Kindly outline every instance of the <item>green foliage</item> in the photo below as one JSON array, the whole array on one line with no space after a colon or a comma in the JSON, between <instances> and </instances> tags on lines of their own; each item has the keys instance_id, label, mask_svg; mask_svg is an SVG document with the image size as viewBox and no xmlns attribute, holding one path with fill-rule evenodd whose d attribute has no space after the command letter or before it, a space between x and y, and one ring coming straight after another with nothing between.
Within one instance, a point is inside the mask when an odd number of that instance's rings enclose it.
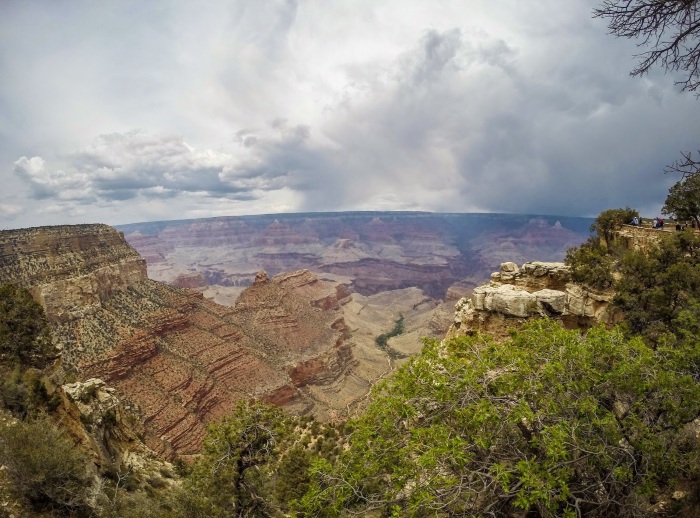
<instances>
[{"instance_id":1,"label":"green foliage","mask_svg":"<svg viewBox=\"0 0 700 518\"><path fill-rule=\"evenodd\" d=\"M354 422L347 450L334 465L320 458L311 465L314 481L300 503L307 516L338 516L347 510L358 513L376 509L386 516L453 516L508 515L517 511L540 516L635 516L645 514L639 504L669 483L694 471L698 458L697 446L680 448L677 439L680 430L700 413L700 392L685 359L652 349L639 339L626 339L620 332L594 328L584 337L545 321L537 321L506 343L497 346L484 337L463 337L446 343L428 342L422 352L385 384L364 415Z\"/></svg>"},{"instance_id":2,"label":"green foliage","mask_svg":"<svg viewBox=\"0 0 700 518\"><path fill-rule=\"evenodd\" d=\"M298 509L298 501L307 491L311 482L312 466L321 459L327 462L335 461L340 454L343 441L341 426L319 423L311 418L286 416L279 408L260 403L240 402L233 414L217 424L211 426L200 459L188 470L183 488L177 498L178 516L188 517L271 516L286 516Z\"/></svg>"},{"instance_id":3,"label":"green foliage","mask_svg":"<svg viewBox=\"0 0 700 518\"><path fill-rule=\"evenodd\" d=\"M629 207L624 208L603 210L595 219L590 227L590 231L596 233L603 241L608 249L612 244L614 231L618 229L624 224L629 224L634 217L639 217L639 212Z\"/></svg>"},{"instance_id":4,"label":"green foliage","mask_svg":"<svg viewBox=\"0 0 700 518\"><path fill-rule=\"evenodd\" d=\"M615 283L614 271L622 251L614 243L614 232L624 224L628 223L635 217L640 216L636 210L626 207L626 208L605 210L597 216L589 230L597 235L590 237L584 244L569 249L566 254L565 263L571 267L572 280L596 289L608 289L613 287Z\"/></svg>"},{"instance_id":5,"label":"green foliage","mask_svg":"<svg viewBox=\"0 0 700 518\"><path fill-rule=\"evenodd\" d=\"M685 311L685 321L689 318L688 310L700 304L700 236L688 230L661 237L658 245L645 252L629 251L623 256L620 267L621 278L617 285L615 304L625 312L625 321L632 333L641 334L652 340L657 340L666 333L677 333L681 330L678 325L681 314Z\"/></svg>"},{"instance_id":6,"label":"green foliage","mask_svg":"<svg viewBox=\"0 0 700 518\"><path fill-rule=\"evenodd\" d=\"M0 464L5 465L5 472L17 496L25 500L36 510L51 510L66 515L88 515L87 490L90 479L87 469L87 458L66 435L46 419L40 419L0 424Z\"/></svg>"},{"instance_id":7,"label":"green foliage","mask_svg":"<svg viewBox=\"0 0 700 518\"><path fill-rule=\"evenodd\" d=\"M222 517L227 516L275 516L275 506L266 483L271 473L267 468L268 462L279 454L281 445L287 440L291 431L291 421L277 408L256 403L240 402L233 415L210 427L201 458L193 467L187 482L188 491L184 494L183 505L186 516Z\"/></svg>"},{"instance_id":8,"label":"green foliage","mask_svg":"<svg viewBox=\"0 0 700 518\"><path fill-rule=\"evenodd\" d=\"M375 342L378 347L389 354L393 357L399 357L403 356L389 347L388 340L393 337L402 334L404 331L404 317L401 313L396 321L395 319L393 328L389 332L378 335L375 339Z\"/></svg>"},{"instance_id":9,"label":"green foliage","mask_svg":"<svg viewBox=\"0 0 700 518\"><path fill-rule=\"evenodd\" d=\"M607 253L607 249L603 247L598 239L591 237L586 242L579 246L568 249L566 254L565 263L570 266L572 279L576 282L598 289L606 289L611 288L614 284L614 278L613 274L614 262L613 257Z\"/></svg>"},{"instance_id":10,"label":"green foliage","mask_svg":"<svg viewBox=\"0 0 700 518\"><path fill-rule=\"evenodd\" d=\"M663 214L671 215L681 221L694 220L696 224L700 227L700 175L689 175L676 183L670 189L664 205L662 209Z\"/></svg>"},{"instance_id":11,"label":"green foliage","mask_svg":"<svg viewBox=\"0 0 700 518\"><path fill-rule=\"evenodd\" d=\"M53 411L58 403L58 395L50 397L44 384L41 372L35 369L28 369L24 371L18 366L0 382L0 405L11 412L15 416L23 419L31 415L36 415L42 411Z\"/></svg>"},{"instance_id":12,"label":"green foliage","mask_svg":"<svg viewBox=\"0 0 700 518\"><path fill-rule=\"evenodd\" d=\"M45 316L42 308L32 298L30 293L25 289L10 284L0 285L0 362L11 363L42 368L55 356L55 350L51 341Z\"/></svg>"},{"instance_id":13,"label":"green foliage","mask_svg":"<svg viewBox=\"0 0 700 518\"><path fill-rule=\"evenodd\" d=\"M181 515L178 510L176 505L168 498L161 495L149 495L145 493L126 493L120 494L117 500L111 501L102 493L96 513L100 518L179 518Z\"/></svg>"}]
</instances>

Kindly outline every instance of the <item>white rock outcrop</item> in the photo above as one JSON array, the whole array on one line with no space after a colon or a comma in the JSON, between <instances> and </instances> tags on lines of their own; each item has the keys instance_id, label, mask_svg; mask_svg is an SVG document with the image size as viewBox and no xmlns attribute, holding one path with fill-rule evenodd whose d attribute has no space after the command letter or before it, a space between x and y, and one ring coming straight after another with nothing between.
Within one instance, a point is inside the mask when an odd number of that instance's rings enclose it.
<instances>
[{"instance_id":1,"label":"white rock outcrop","mask_svg":"<svg viewBox=\"0 0 700 518\"><path fill-rule=\"evenodd\" d=\"M490 285L474 288L471 298L472 303L475 309L483 311L491 311L521 317L526 317L531 315L537 303L535 296L530 293L515 286L506 284L507 285L492 286Z\"/></svg>"},{"instance_id":2,"label":"white rock outcrop","mask_svg":"<svg viewBox=\"0 0 700 518\"><path fill-rule=\"evenodd\" d=\"M547 316L556 318L569 317L591 321L590 322L615 323L615 316L610 305L613 293L593 291L571 282L569 267L563 263L549 262L529 262L519 267L514 263L508 262L502 264L499 272L492 273L489 284L475 288L470 296L460 299L456 305L455 321L449 334L459 334L457 330L480 328L491 316L496 315L507 318L527 318L537 316Z\"/></svg>"},{"instance_id":3,"label":"white rock outcrop","mask_svg":"<svg viewBox=\"0 0 700 518\"><path fill-rule=\"evenodd\" d=\"M81 420L102 426L105 416L114 416L107 419L117 419L117 411L121 411L121 404L117 396L114 388L106 386L105 382L98 378L91 378L83 382L76 382L63 385L62 388L65 394L68 395L80 413Z\"/></svg>"}]
</instances>

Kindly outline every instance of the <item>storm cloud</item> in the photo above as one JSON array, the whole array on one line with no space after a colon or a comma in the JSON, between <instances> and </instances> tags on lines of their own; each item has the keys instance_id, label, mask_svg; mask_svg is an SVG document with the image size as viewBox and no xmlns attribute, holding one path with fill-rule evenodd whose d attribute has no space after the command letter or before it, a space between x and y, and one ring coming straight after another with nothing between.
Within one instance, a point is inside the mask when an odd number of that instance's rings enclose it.
<instances>
[{"instance_id":1,"label":"storm cloud","mask_svg":"<svg viewBox=\"0 0 700 518\"><path fill-rule=\"evenodd\" d=\"M682 150L695 149L700 131L700 101L678 92L673 78L656 71L641 79L628 77L638 50L632 42L611 38L601 22L590 18L590 2L545 0L534 2L426 2L388 1L376 2L243 1L195 7L191 2L130 2L96 7L68 3L9 1L0 28L0 112L0 173L7 189L0 193L0 215L8 226L61 222L102 221L115 224L141 220L275 212L338 210L406 210L511 212L592 216L604 208L629 205L655 216L673 179L661 172Z\"/></svg>"}]
</instances>

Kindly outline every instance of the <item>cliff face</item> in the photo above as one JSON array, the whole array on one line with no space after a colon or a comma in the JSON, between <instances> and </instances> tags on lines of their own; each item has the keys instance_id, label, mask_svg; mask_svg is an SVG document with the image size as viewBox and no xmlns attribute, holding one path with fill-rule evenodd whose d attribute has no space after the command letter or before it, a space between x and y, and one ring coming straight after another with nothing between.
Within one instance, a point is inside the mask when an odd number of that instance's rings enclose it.
<instances>
[{"instance_id":1,"label":"cliff face","mask_svg":"<svg viewBox=\"0 0 700 518\"><path fill-rule=\"evenodd\" d=\"M613 324L619 321L620 317L611 305L613 291L603 292L590 290L571 282L569 268L562 263L530 262L518 267L515 263L507 262L502 264L499 272L493 273L488 284L475 288L470 296L461 298L455 306L454 321L448 332L447 338L476 331L487 333L500 338L507 336L508 330L532 317L545 316L558 320L567 328L587 328L599 323Z\"/></svg>"},{"instance_id":2,"label":"cliff face","mask_svg":"<svg viewBox=\"0 0 700 518\"><path fill-rule=\"evenodd\" d=\"M0 232L0 283L11 282L29 288L35 298L45 309L49 321L54 323L65 322L98 310L101 304L114 294L146 280L146 262L125 241L122 233L106 225L77 225L71 226L41 227Z\"/></svg>"},{"instance_id":3,"label":"cliff face","mask_svg":"<svg viewBox=\"0 0 700 518\"><path fill-rule=\"evenodd\" d=\"M125 400L135 404L143 419L145 443L161 455L196 453L204 436L206 423L230 412L238 399L257 397L284 405L296 412L313 412L323 417L347 404L348 394L343 394L345 375L355 364L348 330L343 319L342 306L350 297L344 287L320 280L306 270L269 278L263 275L244 294L235 308L220 306L203 298L201 293L171 287L146 279L145 263L123 239L122 233L101 224L0 232L0 281L26 285L46 310L56 342L62 347L62 365L77 372L82 379L97 377L116 388ZM324 399L324 386L344 397Z\"/></svg>"}]
</instances>

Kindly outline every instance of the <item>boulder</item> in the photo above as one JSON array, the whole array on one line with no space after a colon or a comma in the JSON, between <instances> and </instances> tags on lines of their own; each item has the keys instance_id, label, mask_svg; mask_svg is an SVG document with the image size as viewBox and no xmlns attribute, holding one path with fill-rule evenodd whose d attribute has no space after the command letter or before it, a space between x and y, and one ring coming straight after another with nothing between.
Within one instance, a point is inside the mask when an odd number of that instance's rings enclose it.
<instances>
[{"instance_id":1,"label":"boulder","mask_svg":"<svg viewBox=\"0 0 700 518\"><path fill-rule=\"evenodd\" d=\"M520 269L515 263L511 262L505 262L500 265L500 271L497 275L499 280L504 281L508 281L514 279L520 275Z\"/></svg>"},{"instance_id":2,"label":"boulder","mask_svg":"<svg viewBox=\"0 0 700 518\"><path fill-rule=\"evenodd\" d=\"M565 313L567 306L567 294L559 290L543 289L533 293L538 303L549 313L559 314L560 315Z\"/></svg>"},{"instance_id":3,"label":"boulder","mask_svg":"<svg viewBox=\"0 0 700 518\"><path fill-rule=\"evenodd\" d=\"M537 311L537 300L531 293L511 285L502 285L500 286L483 286L475 289L472 296L473 306L477 310L496 312L511 316L520 317L526 317L531 315Z\"/></svg>"}]
</instances>

